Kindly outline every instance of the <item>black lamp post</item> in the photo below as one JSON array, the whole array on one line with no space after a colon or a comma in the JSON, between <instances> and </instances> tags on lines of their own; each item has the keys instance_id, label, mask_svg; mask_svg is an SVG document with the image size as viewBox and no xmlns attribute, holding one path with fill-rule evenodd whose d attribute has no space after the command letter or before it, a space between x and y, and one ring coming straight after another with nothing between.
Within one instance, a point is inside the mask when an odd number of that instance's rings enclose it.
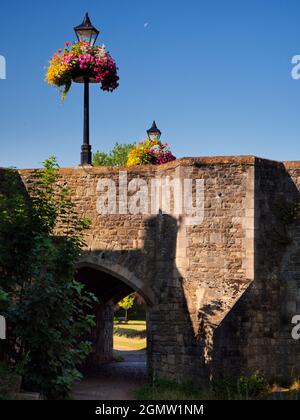
<instances>
[{"instance_id":1,"label":"black lamp post","mask_svg":"<svg viewBox=\"0 0 300 420\"><path fill-rule=\"evenodd\" d=\"M147 129L148 138L151 140L157 139L158 140L160 139L162 132L157 128L155 120L153 123L150 129L148 131Z\"/></svg>"},{"instance_id":2,"label":"black lamp post","mask_svg":"<svg viewBox=\"0 0 300 420\"><path fill-rule=\"evenodd\" d=\"M77 77L74 81L78 83L84 83L84 113L83 136L83 143L81 147L81 165L92 165L92 159L91 146L89 142L89 83L95 83L95 80L86 75L82 77ZM93 46L98 38L99 32L92 24L87 12L82 23L74 28L78 41L85 41Z\"/></svg>"}]
</instances>

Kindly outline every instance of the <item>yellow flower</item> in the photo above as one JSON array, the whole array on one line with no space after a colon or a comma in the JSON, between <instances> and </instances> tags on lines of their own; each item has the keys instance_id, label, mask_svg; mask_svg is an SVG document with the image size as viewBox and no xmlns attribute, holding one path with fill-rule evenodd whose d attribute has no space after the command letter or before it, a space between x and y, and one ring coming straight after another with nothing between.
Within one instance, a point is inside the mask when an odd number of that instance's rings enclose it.
<instances>
[{"instance_id":1,"label":"yellow flower","mask_svg":"<svg viewBox=\"0 0 300 420\"><path fill-rule=\"evenodd\" d=\"M47 82L51 85L60 85L64 83L64 79L66 75L66 74L69 70L67 65L63 65L54 63L52 64L50 64L50 65L47 72L46 77Z\"/></svg>"},{"instance_id":2,"label":"yellow flower","mask_svg":"<svg viewBox=\"0 0 300 420\"><path fill-rule=\"evenodd\" d=\"M139 153L139 149L136 147L134 147L129 153L127 162L127 166L132 166L139 165L140 163Z\"/></svg>"}]
</instances>

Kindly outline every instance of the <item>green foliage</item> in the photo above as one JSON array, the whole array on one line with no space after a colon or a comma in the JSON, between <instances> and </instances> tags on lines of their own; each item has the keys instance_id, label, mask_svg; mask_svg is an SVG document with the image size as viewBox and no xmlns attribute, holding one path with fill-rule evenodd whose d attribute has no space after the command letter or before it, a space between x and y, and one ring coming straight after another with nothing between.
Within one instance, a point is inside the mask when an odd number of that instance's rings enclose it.
<instances>
[{"instance_id":1,"label":"green foliage","mask_svg":"<svg viewBox=\"0 0 300 420\"><path fill-rule=\"evenodd\" d=\"M128 311L128 315L130 318L130 320L146 320L146 304L143 299L142 299L138 293L136 293L136 298L134 302L134 305ZM123 317L123 311L122 309L118 309L115 313L116 320L117 319Z\"/></svg>"},{"instance_id":2,"label":"green foliage","mask_svg":"<svg viewBox=\"0 0 300 420\"><path fill-rule=\"evenodd\" d=\"M255 373L248 377L244 376L241 377L239 381L239 385L240 391L242 395L251 396L249 397L254 398L262 396L268 389L268 384L264 376L259 372L255 372Z\"/></svg>"},{"instance_id":3,"label":"green foliage","mask_svg":"<svg viewBox=\"0 0 300 420\"><path fill-rule=\"evenodd\" d=\"M94 154L93 159L93 166L126 166L128 158L129 153L136 144L120 144L116 143L113 149L108 153L98 151Z\"/></svg>"},{"instance_id":4,"label":"green foliage","mask_svg":"<svg viewBox=\"0 0 300 420\"><path fill-rule=\"evenodd\" d=\"M128 310L133 307L136 297L135 293L133 293L127 296L118 303L118 306L123 309L125 310L125 322L127 322L128 314Z\"/></svg>"},{"instance_id":5,"label":"green foliage","mask_svg":"<svg viewBox=\"0 0 300 420\"><path fill-rule=\"evenodd\" d=\"M243 376L237 379L229 378L215 381L205 388L201 388L201 387L191 383L183 383L179 384L174 381L160 379L154 384L148 384L138 389L136 396L138 400L195 400L199 399L224 400L246 400L257 399L267 395L270 390L267 382L263 376L258 371L249 377Z\"/></svg>"},{"instance_id":6,"label":"green foliage","mask_svg":"<svg viewBox=\"0 0 300 420\"><path fill-rule=\"evenodd\" d=\"M174 381L162 379L153 384L148 384L143 386L137 390L136 395L137 400L160 400L164 401L169 400L199 400L203 398L203 394L200 388L190 383L179 384Z\"/></svg>"},{"instance_id":7,"label":"green foliage","mask_svg":"<svg viewBox=\"0 0 300 420\"><path fill-rule=\"evenodd\" d=\"M2 362L1 364L0 362L0 400L5 400L10 399L10 392L11 390L14 386L16 382L16 376L13 371L7 364Z\"/></svg>"},{"instance_id":8,"label":"green foliage","mask_svg":"<svg viewBox=\"0 0 300 420\"><path fill-rule=\"evenodd\" d=\"M9 298L8 292L7 294L3 289L1 289L0 287L0 303L7 302Z\"/></svg>"},{"instance_id":9,"label":"green foliage","mask_svg":"<svg viewBox=\"0 0 300 420\"><path fill-rule=\"evenodd\" d=\"M118 306L124 309L124 310L128 310L133 307L135 299L135 294L133 293L127 296L118 303Z\"/></svg>"},{"instance_id":10,"label":"green foliage","mask_svg":"<svg viewBox=\"0 0 300 420\"><path fill-rule=\"evenodd\" d=\"M222 380L215 381L213 384L213 389L214 395L216 395L218 399L241 400L248 399L254 399L260 397L268 391L268 384L262 373L256 372L249 376L242 376L238 379L230 378L226 378Z\"/></svg>"},{"instance_id":11,"label":"green foliage","mask_svg":"<svg viewBox=\"0 0 300 420\"><path fill-rule=\"evenodd\" d=\"M83 235L88 226L88 221L79 217L70 196L68 189L59 183L58 164L53 156L44 163L44 170L36 170L28 182L27 189L30 194L30 198L22 186L16 170L7 170L0 174L0 313L6 317L8 328L8 338L5 342L9 365L14 369L25 357L24 382L29 389L40 392L47 398L66 398L74 381L80 378L78 367L90 351L90 345L83 338L94 324L94 318L86 314L90 309L95 299L93 295L85 292L82 285L74 280L76 264L84 244Z\"/></svg>"}]
</instances>

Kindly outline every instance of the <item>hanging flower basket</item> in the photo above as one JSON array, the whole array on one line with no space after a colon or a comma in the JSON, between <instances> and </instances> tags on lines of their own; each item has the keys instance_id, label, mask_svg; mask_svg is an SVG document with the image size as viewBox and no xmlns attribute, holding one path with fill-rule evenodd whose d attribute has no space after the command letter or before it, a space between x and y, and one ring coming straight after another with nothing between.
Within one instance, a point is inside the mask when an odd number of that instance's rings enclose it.
<instances>
[{"instance_id":1,"label":"hanging flower basket","mask_svg":"<svg viewBox=\"0 0 300 420\"><path fill-rule=\"evenodd\" d=\"M142 165L149 164L156 165L163 164L177 159L172 153L167 143L163 143L157 139L147 139L131 149L128 156L127 166Z\"/></svg>"},{"instance_id":2,"label":"hanging flower basket","mask_svg":"<svg viewBox=\"0 0 300 420\"><path fill-rule=\"evenodd\" d=\"M85 78L88 78L90 83L100 83L102 90L111 92L119 86L119 79L116 65L113 59L105 49L104 45L100 46L92 46L87 42L81 41L71 46L66 41L64 50L59 50L51 59L47 70L46 79L49 84L58 88L64 100L73 82L78 83L83 83Z\"/></svg>"}]
</instances>

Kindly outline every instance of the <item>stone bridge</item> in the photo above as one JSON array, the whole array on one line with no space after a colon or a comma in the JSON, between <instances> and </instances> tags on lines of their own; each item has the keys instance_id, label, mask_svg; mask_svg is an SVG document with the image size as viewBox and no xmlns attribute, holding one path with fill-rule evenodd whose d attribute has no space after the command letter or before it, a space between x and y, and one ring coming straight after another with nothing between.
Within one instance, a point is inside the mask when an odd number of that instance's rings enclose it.
<instances>
[{"instance_id":1,"label":"stone bridge","mask_svg":"<svg viewBox=\"0 0 300 420\"><path fill-rule=\"evenodd\" d=\"M251 157L184 158L165 165L124 168L114 167L93 168L88 166L60 170L61 181L70 187L79 212L91 220L92 226L86 238L87 245L78 264L77 278L98 295L102 302L97 309L97 326L93 332L95 351L91 357L91 363L99 364L111 356L113 305L132 291L138 291L147 302L147 344L149 375L179 380L205 381L214 377L248 374L260 370L270 379L297 377L300 373L300 341L291 338L291 318L300 312L300 220L295 215L299 201L300 162L275 162ZM204 183L201 212L199 219L179 212L172 187L169 196L171 203L169 211L162 211L163 193L156 195L157 202L150 204L151 183L153 179L179 180L183 186L185 179L193 180L193 204L197 200L196 179ZM103 200L104 185L113 189L116 198ZM20 173L25 183L31 171L21 169ZM128 209L134 205L142 211L133 215ZM134 188L144 193L132 199ZM123 186L129 189L129 198L124 195ZM102 211L107 204L107 215Z\"/></svg>"}]
</instances>

